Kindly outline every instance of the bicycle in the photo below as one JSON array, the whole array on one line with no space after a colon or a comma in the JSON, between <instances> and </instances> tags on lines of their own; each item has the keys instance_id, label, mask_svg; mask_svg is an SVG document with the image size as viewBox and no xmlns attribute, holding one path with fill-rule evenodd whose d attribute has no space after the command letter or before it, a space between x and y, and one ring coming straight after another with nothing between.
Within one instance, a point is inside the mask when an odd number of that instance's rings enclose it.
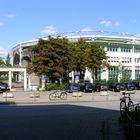
<instances>
[{"instance_id":1,"label":"bicycle","mask_svg":"<svg viewBox=\"0 0 140 140\"><path fill-rule=\"evenodd\" d=\"M67 99L67 92L63 91L62 91L54 90L56 91L52 91L49 95L49 100L61 99L62 100Z\"/></svg>"},{"instance_id":2,"label":"bicycle","mask_svg":"<svg viewBox=\"0 0 140 140\"><path fill-rule=\"evenodd\" d=\"M122 94L124 95L123 98L120 98L121 102L120 103L120 112L122 119L124 116L127 112L130 112L134 110L134 104L131 99L130 94L132 93L128 93L124 92ZM127 95L129 96L126 96ZM127 99L128 99L128 100L127 101Z\"/></svg>"}]
</instances>

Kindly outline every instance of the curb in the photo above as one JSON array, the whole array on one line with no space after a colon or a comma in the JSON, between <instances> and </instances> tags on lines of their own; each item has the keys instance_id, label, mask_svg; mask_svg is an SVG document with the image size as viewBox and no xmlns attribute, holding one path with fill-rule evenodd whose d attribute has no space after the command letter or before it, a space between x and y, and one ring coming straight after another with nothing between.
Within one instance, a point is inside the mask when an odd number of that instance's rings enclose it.
<instances>
[{"instance_id":1,"label":"curb","mask_svg":"<svg viewBox=\"0 0 140 140\"><path fill-rule=\"evenodd\" d=\"M115 102L113 101L118 102L118 100L103 101L84 101L80 100L82 101L78 100L76 101L51 101L43 102L45 101L40 102L36 101L27 102L21 101L4 101L0 102L0 105L9 105L9 104L13 105L17 105L20 104L18 105L23 104L24 105L25 104L36 105L41 104L45 104L43 105L48 104L63 104L74 103L78 103L82 102L80 103L85 102L85 103L88 102L94 102L92 103L97 102L113 102L111 101Z\"/></svg>"}]
</instances>

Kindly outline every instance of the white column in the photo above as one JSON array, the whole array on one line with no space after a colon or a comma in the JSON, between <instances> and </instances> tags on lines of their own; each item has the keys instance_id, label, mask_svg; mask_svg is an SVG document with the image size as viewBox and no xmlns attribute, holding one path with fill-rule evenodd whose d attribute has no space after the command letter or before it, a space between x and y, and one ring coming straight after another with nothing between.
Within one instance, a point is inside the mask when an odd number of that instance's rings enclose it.
<instances>
[{"instance_id":1,"label":"white column","mask_svg":"<svg viewBox=\"0 0 140 140\"><path fill-rule=\"evenodd\" d=\"M71 72L72 81L70 82L74 83L74 71Z\"/></svg>"},{"instance_id":2,"label":"white column","mask_svg":"<svg viewBox=\"0 0 140 140\"><path fill-rule=\"evenodd\" d=\"M109 71L110 70L106 69L105 76L106 78L104 79L108 80L109 78L109 73L108 75Z\"/></svg>"},{"instance_id":3,"label":"white column","mask_svg":"<svg viewBox=\"0 0 140 140\"><path fill-rule=\"evenodd\" d=\"M133 44L132 53L132 80L136 79L135 78L135 59L134 50L135 48Z\"/></svg>"},{"instance_id":4,"label":"white column","mask_svg":"<svg viewBox=\"0 0 140 140\"><path fill-rule=\"evenodd\" d=\"M11 70L9 70L9 87L11 90L12 86L12 79L11 76L12 78L11 74Z\"/></svg>"},{"instance_id":5,"label":"white column","mask_svg":"<svg viewBox=\"0 0 140 140\"><path fill-rule=\"evenodd\" d=\"M22 66L22 49L20 45L20 51L19 49L20 53L20 59L19 66Z\"/></svg>"},{"instance_id":6,"label":"white column","mask_svg":"<svg viewBox=\"0 0 140 140\"><path fill-rule=\"evenodd\" d=\"M23 77L21 72L18 72L18 81L21 82L22 81L22 77Z\"/></svg>"},{"instance_id":7,"label":"white column","mask_svg":"<svg viewBox=\"0 0 140 140\"><path fill-rule=\"evenodd\" d=\"M104 69L103 70L101 74L101 79L104 80L108 80L108 69L106 68Z\"/></svg>"},{"instance_id":8,"label":"white column","mask_svg":"<svg viewBox=\"0 0 140 140\"><path fill-rule=\"evenodd\" d=\"M86 68L84 76L84 80L86 81L90 80L90 73L88 69Z\"/></svg>"},{"instance_id":9,"label":"white column","mask_svg":"<svg viewBox=\"0 0 140 140\"><path fill-rule=\"evenodd\" d=\"M27 87L27 79L26 68L24 71L24 91L26 91Z\"/></svg>"},{"instance_id":10,"label":"white column","mask_svg":"<svg viewBox=\"0 0 140 140\"><path fill-rule=\"evenodd\" d=\"M13 50L10 54L10 62L13 67L14 61L14 52Z\"/></svg>"}]
</instances>

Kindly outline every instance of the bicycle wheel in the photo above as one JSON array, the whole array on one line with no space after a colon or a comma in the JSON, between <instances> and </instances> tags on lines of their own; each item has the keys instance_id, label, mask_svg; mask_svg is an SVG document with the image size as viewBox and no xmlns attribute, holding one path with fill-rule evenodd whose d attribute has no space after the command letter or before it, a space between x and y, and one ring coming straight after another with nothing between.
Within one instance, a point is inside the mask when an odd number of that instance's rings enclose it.
<instances>
[{"instance_id":1,"label":"bicycle wheel","mask_svg":"<svg viewBox=\"0 0 140 140\"><path fill-rule=\"evenodd\" d=\"M60 98L63 99L61 100L67 99L67 93L65 92L61 92Z\"/></svg>"},{"instance_id":2,"label":"bicycle wheel","mask_svg":"<svg viewBox=\"0 0 140 140\"><path fill-rule=\"evenodd\" d=\"M56 97L55 93L50 93L49 96L49 100L54 100Z\"/></svg>"},{"instance_id":3,"label":"bicycle wheel","mask_svg":"<svg viewBox=\"0 0 140 140\"><path fill-rule=\"evenodd\" d=\"M128 111L134 111L134 103L131 101L129 101L128 104Z\"/></svg>"},{"instance_id":4,"label":"bicycle wheel","mask_svg":"<svg viewBox=\"0 0 140 140\"><path fill-rule=\"evenodd\" d=\"M126 102L125 101L121 101L120 104L120 113L122 118L123 118L126 112Z\"/></svg>"}]
</instances>

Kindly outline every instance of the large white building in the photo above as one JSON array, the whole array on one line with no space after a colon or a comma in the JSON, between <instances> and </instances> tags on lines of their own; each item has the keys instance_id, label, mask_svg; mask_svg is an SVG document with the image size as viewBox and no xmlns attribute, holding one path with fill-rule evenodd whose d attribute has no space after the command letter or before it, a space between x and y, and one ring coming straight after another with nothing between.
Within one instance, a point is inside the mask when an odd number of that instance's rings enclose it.
<instances>
[{"instance_id":1,"label":"large white building","mask_svg":"<svg viewBox=\"0 0 140 140\"><path fill-rule=\"evenodd\" d=\"M120 33L112 32L97 31L93 31L91 32L72 32L60 34L58 34L55 36L65 37L69 39L71 41L76 41L81 38L82 38L89 42L93 42L103 47L106 52L108 57L107 61L112 67L108 69L105 68L101 70L100 71L98 75L96 75L95 79L105 79L107 80L113 78L117 76L119 78L117 79L125 78L129 78L133 80L136 79L136 80L140 80L140 37L139 37L132 35ZM15 57L19 55L19 66L27 65L26 64L26 60L28 59L29 53L28 48L33 45L37 44L39 39L34 39L36 40L31 40L19 43L14 46L11 51L11 59L13 63L15 58ZM88 80L92 81L92 76L90 72L86 71L85 76L85 78L90 79ZM74 80L74 75L75 74L71 73L72 81ZM45 38L41 38L44 39L48 39L46 36Z\"/></svg>"}]
</instances>

